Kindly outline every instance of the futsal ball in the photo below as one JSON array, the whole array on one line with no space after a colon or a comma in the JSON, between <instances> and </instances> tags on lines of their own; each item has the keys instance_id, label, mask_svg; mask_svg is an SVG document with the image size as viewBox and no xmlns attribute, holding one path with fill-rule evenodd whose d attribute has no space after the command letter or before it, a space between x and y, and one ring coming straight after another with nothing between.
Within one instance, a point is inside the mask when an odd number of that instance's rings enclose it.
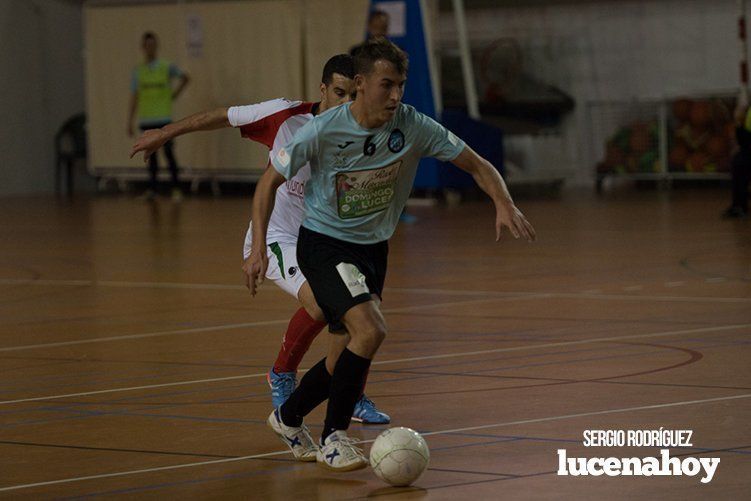
<instances>
[{"instance_id":1,"label":"futsal ball","mask_svg":"<svg viewBox=\"0 0 751 501\"><path fill-rule=\"evenodd\" d=\"M427 467L429 460L429 450L425 439L414 430L404 427L395 427L386 430L377 437L370 450L370 463L376 475L385 482L394 486L408 486L418 479Z\"/></svg>"}]
</instances>

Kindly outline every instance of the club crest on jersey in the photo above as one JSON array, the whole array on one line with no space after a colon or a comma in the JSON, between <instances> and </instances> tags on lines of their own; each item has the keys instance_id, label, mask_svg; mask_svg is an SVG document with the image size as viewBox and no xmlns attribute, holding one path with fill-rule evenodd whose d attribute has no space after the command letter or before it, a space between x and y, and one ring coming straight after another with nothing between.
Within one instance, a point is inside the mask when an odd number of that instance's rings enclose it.
<instances>
[{"instance_id":1,"label":"club crest on jersey","mask_svg":"<svg viewBox=\"0 0 751 501\"><path fill-rule=\"evenodd\" d=\"M388 147L391 152L396 153L402 150L405 144L405 138L403 133L398 129L394 129L391 133L388 139Z\"/></svg>"}]
</instances>

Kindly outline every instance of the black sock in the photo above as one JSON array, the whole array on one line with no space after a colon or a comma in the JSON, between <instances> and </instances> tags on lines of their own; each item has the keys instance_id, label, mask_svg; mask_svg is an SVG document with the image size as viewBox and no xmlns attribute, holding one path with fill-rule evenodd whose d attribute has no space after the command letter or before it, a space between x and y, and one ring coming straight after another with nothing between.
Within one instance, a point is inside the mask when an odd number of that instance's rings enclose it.
<instances>
[{"instance_id":1,"label":"black sock","mask_svg":"<svg viewBox=\"0 0 751 501\"><path fill-rule=\"evenodd\" d=\"M301 380L298 386L285 403L280 407L280 416L284 425L297 427L301 426L304 417L320 404L328 398L330 389L332 376L328 373L325 363L327 358L324 358L308 371Z\"/></svg>"},{"instance_id":2,"label":"black sock","mask_svg":"<svg viewBox=\"0 0 751 501\"><path fill-rule=\"evenodd\" d=\"M322 438L323 441L331 433L336 430L346 430L349 425L356 403L360 396L370 366L371 360L362 357L345 348L337 361L331 381L331 388Z\"/></svg>"}]
</instances>

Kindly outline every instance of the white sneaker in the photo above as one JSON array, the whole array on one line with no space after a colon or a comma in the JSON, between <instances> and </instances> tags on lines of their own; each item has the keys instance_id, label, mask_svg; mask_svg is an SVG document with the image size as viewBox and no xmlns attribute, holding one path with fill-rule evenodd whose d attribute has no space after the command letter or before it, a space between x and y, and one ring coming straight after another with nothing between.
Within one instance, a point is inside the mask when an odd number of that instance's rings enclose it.
<instances>
[{"instance_id":1,"label":"white sneaker","mask_svg":"<svg viewBox=\"0 0 751 501\"><path fill-rule=\"evenodd\" d=\"M318 449L313 440L306 426L296 427L287 426L282 422L277 407L270 415L267 420L268 425L291 450L295 458L299 461L304 461L309 462L316 461Z\"/></svg>"},{"instance_id":2,"label":"white sneaker","mask_svg":"<svg viewBox=\"0 0 751 501\"><path fill-rule=\"evenodd\" d=\"M333 471L350 471L365 468L368 464L368 460L364 455L362 450L355 445L358 441L347 436L346 430L337 430L328 436L321 447L317 452L317 461L319 465Z\"/></svg>"}]
</instances>

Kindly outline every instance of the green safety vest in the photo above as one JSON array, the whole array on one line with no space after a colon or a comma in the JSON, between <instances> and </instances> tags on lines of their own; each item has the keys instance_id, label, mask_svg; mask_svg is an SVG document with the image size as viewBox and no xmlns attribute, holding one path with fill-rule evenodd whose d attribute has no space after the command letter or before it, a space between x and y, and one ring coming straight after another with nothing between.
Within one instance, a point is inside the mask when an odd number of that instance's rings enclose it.
<instances>
[{"instance_id":1,"label":"green safety vest","mask_svg":"<svg viewBox=\"0 0 751 501\"><path fill-rule=\"evenodd\" d=\"M138 111L138 116L140 120L162 119L170 119L172 112L172 89L169 72L169 63L161 60L156 62L152 65L142 64L137 67Z\"/></svg>"}]
</instances>

